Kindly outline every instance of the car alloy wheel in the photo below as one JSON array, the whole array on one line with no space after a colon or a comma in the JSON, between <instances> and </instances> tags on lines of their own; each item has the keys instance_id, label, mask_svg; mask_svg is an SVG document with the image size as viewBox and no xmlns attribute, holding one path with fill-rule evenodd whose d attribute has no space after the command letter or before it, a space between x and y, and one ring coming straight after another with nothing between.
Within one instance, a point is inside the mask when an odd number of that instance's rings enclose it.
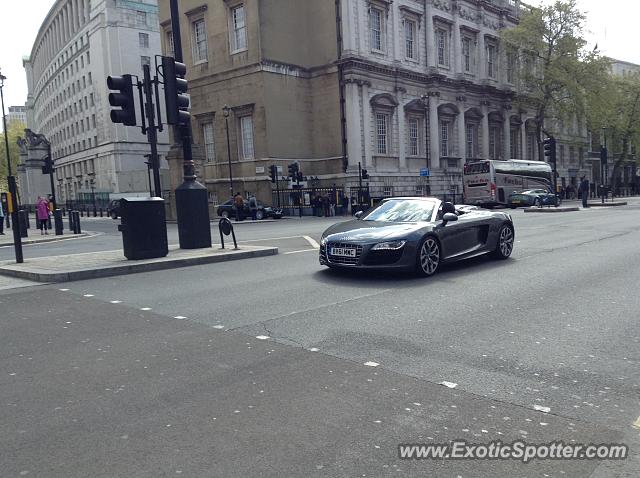
<instances>
[{"instance_id":1,"label":"car alloy wheel","mask_svg":"<svg viewBox=\"0 0 640 478\"><path fill-rule=\"evenodd\" d=\"M438 242L434 237L428 236L422 243L419 251L418 260L418 272L424 276L432 276L437 270L440 263L440 246Z\"/></svg>"},{"instance_id":2,"label":"car alloy wheel","mask_svg":"<svg viewBox=\"0 0 640 478\"><path fill-rule=\"evenodd\" d=\"M539 198L535 198L533 203L533 207L540 207L542 206L541 201Z\"/></svg>"},{"instance_id":3,"label":"car alloy wheel","mask_svg":"<svg viewBox=\"0 0 640 478\"><path fill-rule=\"evenodd\" d=\"M513 249L514 241L514 234L513 229L509 224L505 224L500 228L497 244L493 256L498 259L507 259L511 254Z\"/></svg>"},{"instance_id":4,"label":"car alloy wheel","mask_svg":"<svg viewBox=\"0 0 640 478\"><path fill-rule=\"evenodd\" d=\"M256 213L256 219L258 220L262 220L264 217L264 211L262 210L257 210Z\"/></svg>"}]
</instances>

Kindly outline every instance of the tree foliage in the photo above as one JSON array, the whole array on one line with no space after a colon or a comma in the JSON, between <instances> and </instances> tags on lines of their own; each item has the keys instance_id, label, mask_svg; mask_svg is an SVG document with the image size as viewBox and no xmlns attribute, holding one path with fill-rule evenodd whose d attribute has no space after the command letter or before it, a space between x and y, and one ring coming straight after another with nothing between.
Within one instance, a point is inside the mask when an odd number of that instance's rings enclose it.
<instances>
[{"instance_id":1,"label":"tree foliage","mask_svg":"<svg viewBox=\"0 0 640 478\"><path fill-rule=\"evenodd\" d=\"M586 117L586 99L591 89L598 88L607 74L609 67L608 60L600 56L597 49L587 50L584 34L585 15L576 7L576 0L558 0L554 4L537 8L532 7L522 12L519 25L502 31L502 41L517 57L515 69L519 93L517 100L525 110L532 108L535 112L538 142L542 142L542 132L547 131L552 134L559 134L559 125L570 124L576 119L584 124Z\"/></svg>"},{"instance_id":2,"label":"tree foliage","mask_svg":"<svg viewBox=\"0 0 640 478\"><path fill-rule=\"evenodd\" d=\"M20 160L19 153L19 149L17 145L17 140L19 137L24 135L25 124L19 121L12 121L7 124L8 133L9 153L11 160L12 174L17 177L17 165ZM0 191L7 191L7 183L8 167L6 149L5 134L3 131L0 135Z\"/></svg>"}]
</instances>

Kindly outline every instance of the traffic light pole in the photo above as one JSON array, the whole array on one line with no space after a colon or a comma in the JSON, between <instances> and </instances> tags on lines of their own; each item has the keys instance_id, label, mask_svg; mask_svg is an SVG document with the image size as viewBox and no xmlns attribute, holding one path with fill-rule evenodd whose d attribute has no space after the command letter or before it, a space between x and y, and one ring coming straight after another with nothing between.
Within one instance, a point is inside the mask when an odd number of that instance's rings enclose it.
<instances>
[{"instance_id":1,"label":"traffic light pole","mask_svg":"<svg viewBox=\"0 0 640 478\"><path fill-rule=\"evenodd\" d=\"M203 185L196 181L195 168L193 160L191 143L192 139L190 120L186 125L174 127L174 136L181 139L184 158L183 163L183 173L184 181L176 190L176 207L180 249L194 249L211 247L211 231L209 219L209 210L207 189ZM175 60L182 63L183 59L180 29L180 17L177 0L170 0L172 34Z\"/></svg>"},{"instance_id":2,"label":"traffic light pole","mask_svg":"<svg viewBox=\"0 0 640 478\"><path fill-rule=\"evenodd\" d=\"M54 166L53 168L54 162L51 153L51 143L47 140L48 169L49 179L50 179L51 195L53 206L53 210L57 209L57 202L55 193L54 178Z\"/></svg>"},{"instance_id":3,"label":"traffic light pole","mask_svg":"<svg viewBox=\"0 0 640 478\"><path fill-rule=\"evenodd\" d=\"M145 111L148 122L147 128L147 136L151 149L150 161L153 172L154 192L156 197L162 197L159 169L159 161L157 149L157 132L155 122L155 115L152 91L152 85L150 71L150 66L145 64L143 68L144 79L143 84L145 99Z\"/></svg>"},{"instance_id":4,"label":"traffic light pole","mask_svg":"<svg viewBox=\"0 0 640 478\"><path fill-rule=\"evenodd\" d=\"M362 175L361 162L358 162L359 183L358 194L358 207L361 208L362 206Z\"/></svg>"}]
</instances>

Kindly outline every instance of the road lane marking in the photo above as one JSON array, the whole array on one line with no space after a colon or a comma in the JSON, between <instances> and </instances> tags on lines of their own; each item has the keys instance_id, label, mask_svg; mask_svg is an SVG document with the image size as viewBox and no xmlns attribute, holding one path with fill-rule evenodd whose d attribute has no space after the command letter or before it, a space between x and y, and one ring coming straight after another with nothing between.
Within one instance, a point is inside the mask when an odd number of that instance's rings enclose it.
<instances>
[{"instance_id":1,"label":"road lane marking","mask_svg":"<svg viewBox=\"0 0 640 478\"><path fill-rule=\"evenodd\" d=\"M283 255L295 254L299 253L308 252L317 252L317 249L305 249L303 250L291 251L283 253Z\"/></svg>"},{"instance_id":2,"label":"road lane marking","mask_svg":"<svg viewBox=\"0 0 640 478\"><path fill-rule=\"evenodd\" d=\"M316 249L319 249L320 247L320 246L314 239L309 236L303 236L304 239L309 242L310 245Z\"/></svg>"},{"instance_id":3,"label":"road lane marking","mask_svg":"<svg viewBox=\"0 0 640 478\"><path fill-rule=\"evenodd\" d=\"M637 429L640 429L640 417L638 417L638 419L634 422L632 426Z\"/></svg>"}]
</instances>

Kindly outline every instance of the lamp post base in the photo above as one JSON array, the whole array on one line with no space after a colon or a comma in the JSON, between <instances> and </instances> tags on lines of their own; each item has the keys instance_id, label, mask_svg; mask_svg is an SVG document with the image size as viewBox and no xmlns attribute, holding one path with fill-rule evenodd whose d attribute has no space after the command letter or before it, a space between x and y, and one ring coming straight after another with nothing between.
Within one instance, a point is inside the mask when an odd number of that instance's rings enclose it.
<instances>
[{"instance_id":1,"label":"lamp post base","mask_svg":"<svg viewBox=\"0 0 640 478\"><path fill-rule=\"evenodd\" d=\"M175 191L176 206L179 240L180 249L194 249L211 247L212 243L210 222L208 204L208 193L206 188L201 184L196 181L185 181Z\"/></svg>"}]
</instances>

